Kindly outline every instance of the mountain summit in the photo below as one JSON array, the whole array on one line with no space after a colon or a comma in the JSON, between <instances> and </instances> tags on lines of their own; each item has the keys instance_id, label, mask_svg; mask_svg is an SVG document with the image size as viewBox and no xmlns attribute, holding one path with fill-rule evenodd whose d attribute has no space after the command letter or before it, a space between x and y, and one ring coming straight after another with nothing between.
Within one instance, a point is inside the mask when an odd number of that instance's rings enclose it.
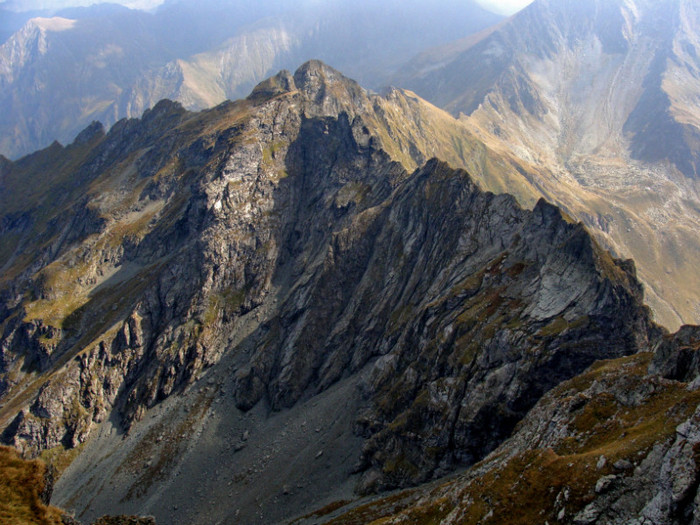
<instances>
[{"instance_id":1,"label":"mountain summit","mask_svg":"<svg viewBox=\"0 0 700 525\"><path fill-rule=\"evenodd\" d=\"M527 412L549 389L587 369L596 359L621 357L650 347L662 334L651 322L632 262L612 259L577 222L542 200L531 211L521 208L512 196L482 192L467 173L432 158L410 174L384 151L383 144L397 146L378 123L389 112L400 112L399 95L372 96L331 68L314 61L261 83L247 99L191 114L174 102L162 101L140 119L119 121L107 134L95 123L66 148L57 145L2 166L2 185L32 198L8 208L2 219L3 253L1 357L3 440L31 455L45 450L62 457L77 456L56 485L54 499L87 520L108 512L154 514L162 522L210 523L218 521L274 522L345 497L421 483L478 461L504 441ZM235 501L233 505L212 505L210 501Z\"/></svg>"},{"instance_id":2,"label":"mountain summit","mask_svg":"<svg viewBox=\"0 0 700 525\"><path fill-rule=\"evenodd\" d=\"M100 6L62 11L53 18L32 18L0 47L0 153L15 159L57 140L66 143L94 119L109 126L123 117L136 117L165 97L176 100L188 109L202 109L247 95L256 84L282 68L292 69L311 58L320 58L351 74L367 87L379 88L388 74L419 51L495 24L501 17L485 11L473 1L447 1L429 5L419 0L292 1L263 0L253 3L242 0L215 1L187 0L163 3L153 14L118 6Z\"/></svg>"}]
</instances>

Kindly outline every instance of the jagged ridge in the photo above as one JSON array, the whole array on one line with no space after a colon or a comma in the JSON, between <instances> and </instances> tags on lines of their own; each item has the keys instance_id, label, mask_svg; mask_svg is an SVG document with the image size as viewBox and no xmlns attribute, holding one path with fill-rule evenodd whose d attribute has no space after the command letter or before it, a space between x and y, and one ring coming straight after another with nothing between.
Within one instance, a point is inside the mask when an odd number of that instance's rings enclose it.
<instances>
[{"instance_id":1,"label":"jagged ridge","mask_svg":"<svg viewBox=\"0 0 700 525\"><path fill-rule=\"evenodd\" d=\"M10 166L3 180L17 185L22 175L50 163L60 167L26 210L17 210L25 221L8 221L4 235L16 235L18 248L34 247L37 257L23 262L14 251L5 260L2 337L3 417L8 424L2 437L27 452L82 443L111 413L128 429L138 423L148 409L186 387L228 355L235 375L232 402L244 412L262 402L279 412L348 378L360 389L359 413L347 414L366 443L356 468L363 473L358 490L369 491L417 483L480 459L501 442L543 393L600 359L635 353L658 335L642 302L632 263L612 260L585 231L543 200L531 211L521 209L512 197L481 192L467 173L433 159L410 175L382 150L382 140L370 133L380 101L320 62L309 62L292 75L284 72L259 87L248 100L225 104L205 113L191 114L172 102L162 102L140 120L121 121L105 136L97 126L68 148L57 146ZM77 200L53 200L57 188L73 188Z\"/></svg>"}]
</instances>

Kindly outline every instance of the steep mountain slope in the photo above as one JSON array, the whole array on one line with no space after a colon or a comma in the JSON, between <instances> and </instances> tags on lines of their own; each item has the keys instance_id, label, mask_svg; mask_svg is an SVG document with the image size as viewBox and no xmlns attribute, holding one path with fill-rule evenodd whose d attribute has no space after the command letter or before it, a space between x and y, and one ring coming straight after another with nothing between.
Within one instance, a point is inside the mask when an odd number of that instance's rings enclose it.
<instances>
[{"instance_id":1,"label":"steep mountain slope","mask_svg":"<svg viewBox=\"0 0 700 525\"><path fill-rule=\"evenodd\" d=\"M410 174L383 149L420 157L419 139L406 142L424 114L404 111L414 103L401 91L374 97L320 62L310 62L291 75L285 71L258 86L249 98L194 115L165 100L138 120L120 121L106 135L99 124L86 129L67 149L57 145L15 162L2 163L2 195L26 194L28 199L4 201L1 318L3 440L30 454L49 449L59 458L72 448L78 455L56 485L55 501L88 520L107 512L153 514L166 523L274 522L342 497L423 482L478 461L500 444L546 391L583 371L597 359L624 356L649 347L661 334L651 322L631 262L614 260L578 225L545 201L526 211L510 196L482 192L467 173L432 159Z\"/></svg>"},{"instance_id":2,"label":"steep mountain slope","mask_svg":"<svg viewBox=\"0 0 700 525\"><path fill-rule=\"evenodd\" d=\"M551 173L539 182L548 197L598 232L605 245L636 261L651 305L662 324L675 329L680 323L700 321L700 281L694 264L700 252L700 224L697 165L700 154L698 100L700 89L700 15L696 2L683 0L588 0L581 2L538 0L493 31L415 59L394 81L460 116L493 148L502 148L533 164L547 167Z\"/></svg>"},{"instance_id":3,"label":"steep mountain slope","mask_svg":"<svg viewBox=\"0 0 700 525\"><path fill-rule=\"evenodd\" d=\"M137 116L163 98L178 100L189 109L199 109L247 95L257 83L282 68L292 69L311 58L321 58L357 76L366 86L377 87L396 66L421 50L487 27L501 18L485 11L473 2L451 1L429 6L419 1L400 2L393 0L351 2L343 0L329 2L268 0L254 3L238 0L231 2L167 2L153 14L107 5L75 10L64 10L51 19L33 19L0 47L0 112L4 117L0 123L0 153L13 158L45 146L56 140L67 142L95 118L108 126L121 118Z\"/></svg>"},{"instance_id":4,"label":"steep mountain slope","mask_svg":"<svg viewBox=\"0 0 700 525\"><path fill-rule=\"evenodd\" d=\"M581 524L695 524L700 523L698 492L700 465L697 451L700 440L698 407L700 402L697 359L700 348L700 330L696 327L687 327L660 343L655 353L642 353L631 357L597 363L585 373L561 385L546 395L520 424L516 433L481 463L463 474L428 488L395 494L388 498L344 510L314 523L359 524L381 519L381 523L440 523L449 524L504 523L523 524L553 522Z\"/></svg>"}]
</instances>

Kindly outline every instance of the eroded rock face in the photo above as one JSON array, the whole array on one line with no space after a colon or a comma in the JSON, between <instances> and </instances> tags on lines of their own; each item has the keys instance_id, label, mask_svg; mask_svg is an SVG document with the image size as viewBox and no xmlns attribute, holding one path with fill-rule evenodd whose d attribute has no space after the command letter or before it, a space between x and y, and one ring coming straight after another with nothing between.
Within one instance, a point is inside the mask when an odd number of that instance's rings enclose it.
<instances>
[{"instance_id":1,"label":"eroded rock face","mask_svg":"<svg viewBox=\"0 0 700 525\"><path fill-rule=\"evenodd\" d=\"M674 366L678 356L668 353L668 347L698 347L697 328L686 327L673 336L666 336L654 351L596 363L583 373L553 389L542 398L519 424L514 434L475 467L432 488L392 494L390 506L383 500L371 502L362 509L366 521L381 519L386 523L406 523L430 516L445 524L474 523L491 520L496 523L564 522L578 524L646 524L675 525L700 523L700 460L697 452L700 445L700 394L697 383L697 371L680 380L663 377L656 372L665 365ZM353 510L334 518L333 524L353 523Z\"/></svg>"},{"instance_id":2,"label":"eroded rock face","mask_svg":"<svg viewBox=\"0 0 700 525\"><path fill-rule=\"evenodd\" d=\"M669 379L690 382L696 379L700 374L700 327L687 325L682 327L675 335L665 337L656 349L654 359L650 367L650 371L661 375Z\"/></svg>"},{"instance_id":3,"label":"eroded rock face","mask_svg":"<svg viewBox=\"0 0 700 525\"><path fill-rule=\"evenodd\" d=\"M5 263L17 277L3 289L5 320L2 335L4 440L30 454L61 444L72 447L86 440L93 427L111 414L117 415L126 429L162 400L187 386L228 352L247 356L236 373L235 401L245 411L262 402L279 412L329 387L345 376L362 373L363 407L354 429L366 442L357 469L365 473L358 489L364 492L414 484L481 459L509 435L516 424L546 391L586 369L594 360L636 353L656 337L631 263L613 260L584 231L543 200L531 211L521 209L512 197L481 192L467 173L433 159L411 175L387 156L367 122L378 106L360 87L318 62L310 62L293 74L282 73L259 87L247 101L226 104L203 114L188 114L174 103L162 102L138 121L119 122L106 136L92 133L82 142L56 152L40 152L26 163L46 163L55 154L61 165L77 170L90 198L77 201L97 224L57 243L54 232L64 230L71 216L56 215L46 224L37 214L26 228L35 228L39 263L25 264L13 254ZM12 345L21 333L39 345L46 333L28 326L53 326L49 356L38 359L32 345ZM56 212L47 194L41 194L34 205L45 213ZM239 345L230 334L249 329L250 335ZM48 188L57 191L66 181L52 178ZM9 178L21 173L28 167L11 166Z\"/></svg>"}]
</instances>

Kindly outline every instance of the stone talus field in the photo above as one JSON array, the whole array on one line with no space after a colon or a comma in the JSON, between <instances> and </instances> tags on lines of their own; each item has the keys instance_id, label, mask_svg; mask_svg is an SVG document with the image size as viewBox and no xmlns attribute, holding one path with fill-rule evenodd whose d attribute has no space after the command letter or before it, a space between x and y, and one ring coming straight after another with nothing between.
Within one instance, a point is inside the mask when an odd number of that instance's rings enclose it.
<instances>
[{"instance_id":1,"label":"stone talus field","mask_svg":"<svg viewBox=\"0 0 700 525\"><path fill-rule=\"evenodd\" d=\"M293 74L283 72L259 85L247 99L195 114L165 100L138 119L119 121L106 135L100 124L91 125L68 147L55 146L0 167L1 188L29 194L27 202L2 201L1 377L3 440L30 455L40 454L62 468L53 501L87 520L107 513L152 514L163 523L276 522L363 494L424 483L478 462L504 442L531 408L552 388L580 374L598 359L616 359L654 348L665 339L645 306L633 262L613 259L582 226L543 199L527 211L511 196L483 192L468 173L433 158L428 134L415 133L422 117L440 120L442 114L398 91L371 97L356 84L320 62L308 62ZM482 173L501 160L457 128L439 129L456 137L452 155L463 154Z\"/></svg>"}]
</instances>

